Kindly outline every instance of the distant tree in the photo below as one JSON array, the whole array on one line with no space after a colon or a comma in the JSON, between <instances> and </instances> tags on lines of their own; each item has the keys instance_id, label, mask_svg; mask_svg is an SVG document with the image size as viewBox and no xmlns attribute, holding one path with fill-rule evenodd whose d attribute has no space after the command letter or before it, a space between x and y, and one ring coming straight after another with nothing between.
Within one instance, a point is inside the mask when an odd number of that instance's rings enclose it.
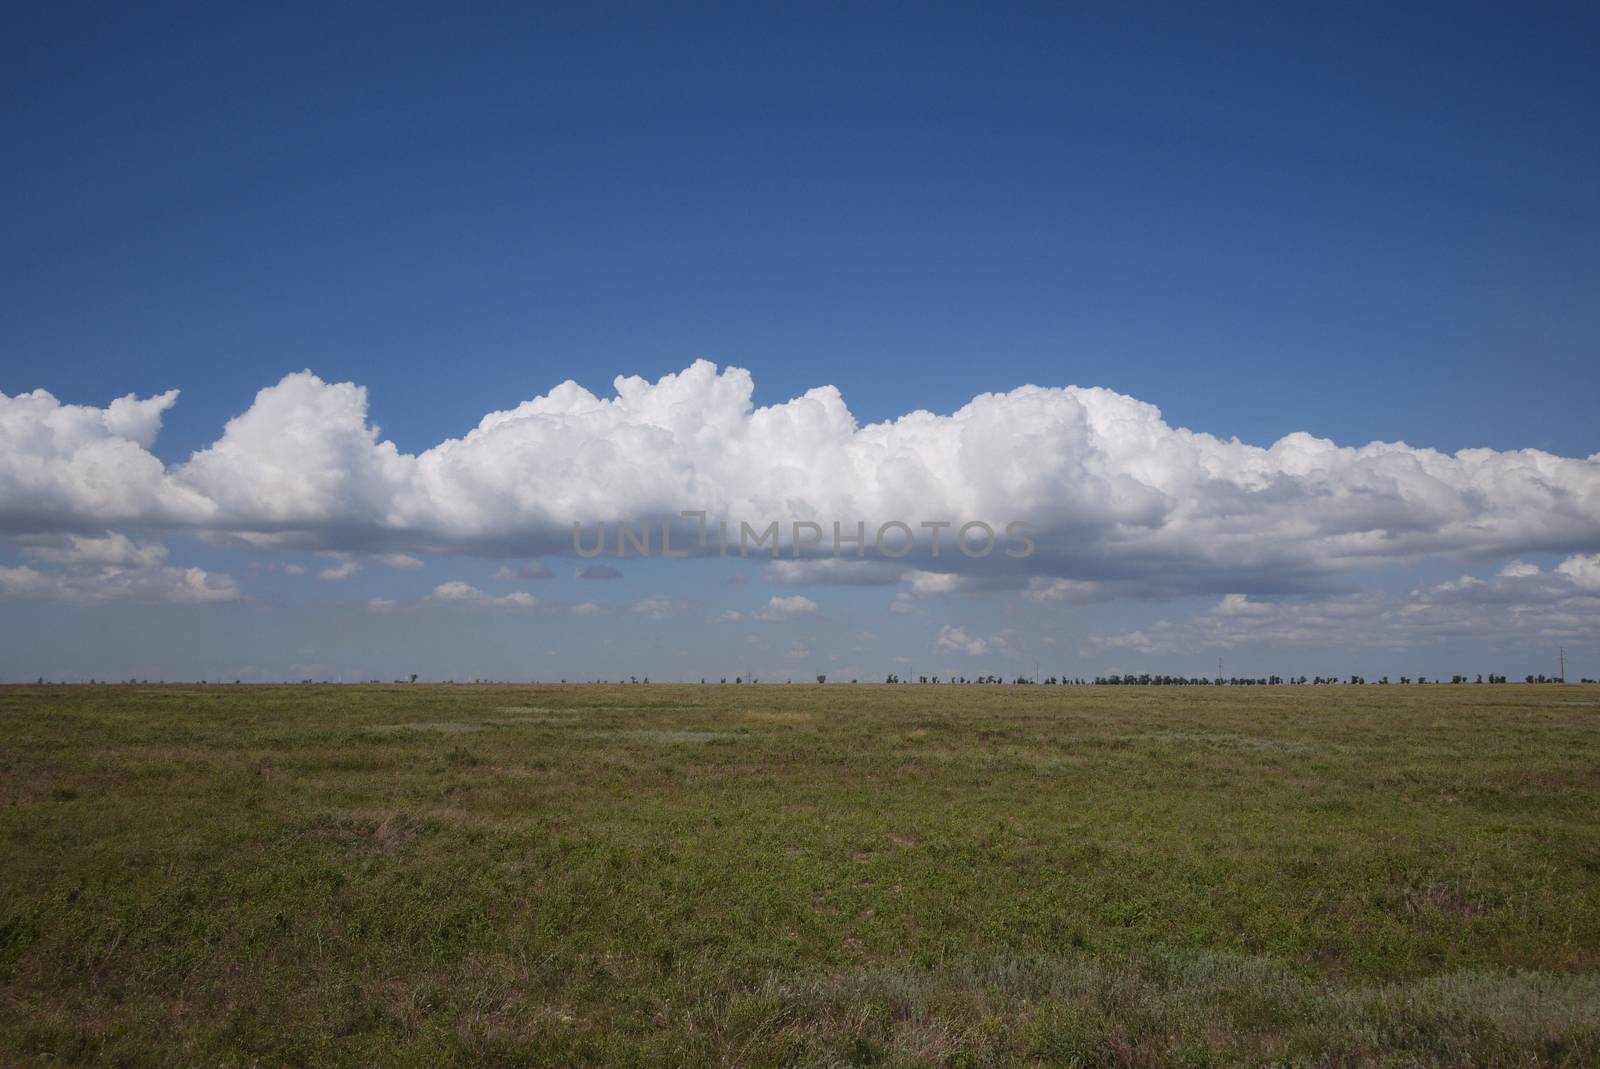
<instances>
[{"instance_id":1,"label":"distant tree","mask_svg":"<svg viewBox=\"0 0 1600 1069\"><path fill-rule=\"evenodd\" d=\"M826 683L826 675L820 674L816 676L816 681L819 685Z\"/></svg>"},{"instance_id":2,"label":"distant tree","mask_svg":"<svg viewBox=\"0 0 1600 1069\"><path fill-rule=\"evenodd\" d=\"M409 677L409 681L412 685L416 682L418 677L416 673L412 673Z\"/></svg>"}]
</instances>

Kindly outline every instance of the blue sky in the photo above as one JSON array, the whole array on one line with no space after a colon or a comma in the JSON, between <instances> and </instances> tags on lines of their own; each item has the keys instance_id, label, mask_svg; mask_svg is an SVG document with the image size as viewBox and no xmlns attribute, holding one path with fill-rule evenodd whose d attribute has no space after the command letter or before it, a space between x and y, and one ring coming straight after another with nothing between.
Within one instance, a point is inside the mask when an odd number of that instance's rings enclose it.
<instances>
[{"instance_id":1,"label":"blue sky","mask_svg":"<svg viewBox=\"0 0 1600 1069\"><path fill-rule=\"evenodd\" d=\"M1600 75L1592 59L1600 21L1590 6L1106 6L789 6L407 9L349 4L332 13L236 11L210 6L101 10L54 5L8 11L0 38L1 132L9 163L0 174L0 391L90 406L181 389L148 451L174 469L291 371L367 387L367 415L403 453L418 454L570 379L605 399L619 374L655 381L700 359L749 370L758 408L832 384L859 424L958 410L975 396L1028 385L1104 387L1158 407L1165 424L1263 446L1298 431L1353 447L1373 441L1588 457L1598 451L1600 276ZM297 552L241 546L242 520L223 530L89 509L53 526L15 520L0 564L20 570L0 617L18 641L0 658L1 675L393 675L415 662L429 675L583 677L625 660L662 674L783 673L1032 670L1024 634L1065 672L1213 668L1219 648L1244 671L1451 672L1498 653L1497 671L1546 671L1547 647L1565 641L1600 675L1587 587L1493 592L1483 603L1546 614L1506 648L1503 617L1452 618L1439 637L1374 646L1326 620L1296 647L1214 628L1225 585L1117 587L1070 605L977 588L916 597L921 614L887 611L895 585L776 585L760 569L707 562L635 564L617 581L576 580L572 560L549 559L553 579L495 580L527 561L424 539L402 547L422 568L386 567L332 536L330 520ZM1313 592L1252 560L1239 592L1307 607L1316 598L1394 597L1471 574L1490 586L1513 559L1547 575L1600 549L1587 469L1573 474L1560 523L1483 543L1448 538L1361 566L1297 563L1332 577ZM236 598L168 606L156 580L94 595L86 574L64 591L44 565L80 568L49 540L111 532L167 550L162 565L230 577ZM516 587L538 597L538 610L423 603L440 584L461 581L494 598ZM806 618L701 626L797 593L817 603ZM1077 580L1127 579L1144 548L1050 571ZM36 512L41 490L3 482L12 514ZM315 578L334 560L317 553L358 553L358 568L343 580ZM591 602L616 612L579 619L555 609ZM673 606L662 617L632 608L660 595Z\"/></svg>"}]
</instances>

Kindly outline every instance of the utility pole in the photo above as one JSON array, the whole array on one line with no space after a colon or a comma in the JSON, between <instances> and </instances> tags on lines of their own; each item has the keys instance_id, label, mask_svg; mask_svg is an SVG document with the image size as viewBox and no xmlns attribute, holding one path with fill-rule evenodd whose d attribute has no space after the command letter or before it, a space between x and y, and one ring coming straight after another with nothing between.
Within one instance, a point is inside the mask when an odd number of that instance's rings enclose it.
<instances>
[{"instance_id":1,"label":"utility pole","mask_svg":"<svg viewBox=\"0 0 1600 1069\"><path fill-rule=\"evenodd\" d=\"M1558 678L1561 683L1565 683L1565 654L1564 647L1559 647L1559 651L1558 655L1559 661L1559 674Z\"/></svg>"},{"instance_id":2,"label":"utility pole","mask_svg":"<svg viewBox=\"0 0 1600 1069\"><path fill-rule=\"evenodd\" d=\"M1219 656L1217 664L1217 684L1220 685L1223 679L1223 659Z\"/></svg>"}]
</instances>

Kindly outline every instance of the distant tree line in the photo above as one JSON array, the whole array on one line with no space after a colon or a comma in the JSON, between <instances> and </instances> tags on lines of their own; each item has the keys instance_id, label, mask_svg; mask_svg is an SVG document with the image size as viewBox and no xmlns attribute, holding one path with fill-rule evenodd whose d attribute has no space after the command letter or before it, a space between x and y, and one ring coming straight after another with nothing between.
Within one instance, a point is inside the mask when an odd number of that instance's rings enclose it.
<instances>
[{"instance_id":1,"label":"distant tree line","mask_svg":"<svg viewBox=\"0 0 1600 1069\"><path fill-rule=\"evenodd\" d=\"M1079 677L1051 676L1040 680L1019 675L1009 679L999 675L962 676L920 675L913 679L890 673L883 681L887 684L950 685L1193 686L1364 685L1370 681L1359 674L1342 678L1331 676L1201 677L1143 673L1096 676L1092 680ZM1459 674L1431 680L1424 676L1400 676L1396 682L1401 685L1507 684L1508 676L1493 673L1472 678ZM1568 682L1560 676L1525 675L1523 682L1527 684L1555 684ZM650 684L649 677L630 676L626 680L618 679L617 684ZM739 676L731 682L739 685L760 683L759 679ZM131 678L121 682L125 685L151 685L151 680ZM395 684L417 683L419 677L412 673L408 679L394 679ZM115 685L114 681L90 679L89 685ZM1381 676L1374 685L1390 685L1389 676ZM1596 685L1600 680L1584 677L1576 682ZM475 679L473 683L486 684L506 681ZM593 679L592 684L611 685L611 680ZM304 686L320 682L309 678L298 681ZM816 675L817 684L826 684L827 676ZM47 685L47 679L39 676L35 685ZM716 682L726 685L730 681L723 676ZM155 685L166 685L168 681L159 679ZM207 680L198 680L199 685L207 685ZM381 683L375 679L368 684Z\"/></svg>"},{"instance_id":2,"label":"distant tree line","mask_svg":"<svg viewBox=\"0 0 1600 1069\"><path fill-rule=\"evenodd\" d=\"M1209 677L1142 673L1095 676L1092 680L1053 675L1040 681L1021 676L1009 679L996 675L946 677L919 675L913 680L892 673L886 677L885 684L958 685L1031 685L1037 682L1042 685L1151 686L1203 686L1368 685L1370 681L1363 675L1351 675L1347 677L1323 676ZM1503 684L1509 682L1505 675L1481 674L1471 679L1464 675L1453 675L1449 684ZM1400 685L1444 684L1443 678L1430 681L1426 676L1399 676ZM1526 683L1565 683L1561 678L1529 675L1525 679ZM1390 685L1391 679L1384 675L1371 685ZM1584 678L1583 683L1595 682Z\"/></svg>"}]
</instances>

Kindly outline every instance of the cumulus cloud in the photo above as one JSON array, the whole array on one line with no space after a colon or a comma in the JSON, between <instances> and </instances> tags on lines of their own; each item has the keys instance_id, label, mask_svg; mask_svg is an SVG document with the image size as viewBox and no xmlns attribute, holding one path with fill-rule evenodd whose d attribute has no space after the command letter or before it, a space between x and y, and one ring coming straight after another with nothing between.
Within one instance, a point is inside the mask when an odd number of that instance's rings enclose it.
<instances>
[{"instance_id":1,"label":"cumulus cloud","mask_svg":"<svg viewBox=\"0 0 1600 1069\"><path fill-rule=\"evenodd\" d=\"M963 588L967 578L956 573L945 573L925 571L914 571L906 574L906 580L911 584L912 592L916 594L937 594L953 592Z\"/></svg>"},{"instance_id":2,"label":"cumulus cloud","mask_svg":"<svg viewBox=\"0 0 1600 1069\"><path fill-rule=\"evenodd\" d=\"M338 581L348 578L356 573L360 568L360 564L355 560L347 558L319 571L318 579L325 581Z\"/></svg>"},{"instance_id":3,"label":"cumulus cloud","mask_svg":"<svg viewBox=\"0 0 1600 1069\"><path fill-rule=\"evenodd\" d=\"M1085 602L1103 600L1108 593L1102 584L1089 581L1034 576L1029 579L1023 592L1026 599L1037 602Z\"/></svg>"},{"instance_id":4,"label":"cumulus cloud","mask_svg":"<svg viewBox=\"0 0 1600 1069\"><path fill-rule=\"evenodd\" d=\"M1332 647L1337 646L1402 649L1473 640L1491 646L1520 642L1537 644L1582 638L1600 631L1600 555L1574 555L1547 572L1530 565L1506 568L1490 580L1466 575L1399 593L1363 592L1330 596L1272 598L1233 593L1222 596L1213 606L1176 623L1161 622L1148 629L1091 637L1088 649L1132 649L1144 653L1184 653L1199 649L1268 646Z\"/></svg>"},{"instance_id":5,"label":"cumulus cloud","mask_svg":"<svg viewBox=\"0 0 1600 1069\"><path fill-rule=\"evenodd\" d=\"M757 614L759 618L766 620L779 620L814 613L819 609L817 603L811 599L802 595L772 596L766 606Z\"/></svg>"},{"instance_id":6,"label":"cumulus cloud","mask_svg":"<svg viewBox=\"0 0 1600 1069\"><path fill-rule=\"evenodd\" d=\"M1588 593L1600 593L1600 554L1569 557L1556 568L1556 573L1576 590Z\"/></svg>"},{"instance_id":7,"label":"cumulus cloud","mask_svg":"<svg viewBox=\"0 0 1600 1069\"><path fill-rule=\"evenodd\" d=\"M1600 455L1569 459L1534 450L1440 452L1396 442L1345 447L1299 432L1262 447L1169 426L1155 407L1106 389L1029 387L978 397L948 416L917 411L887 422L859 425L835 388L822 386L783 404L755 408L750 374L701 362L656 382L620 376L613 397L599 397L571 382L483 420L470 433L414 455L401 452L370 422L365 389L300 371L263 390L211 445L169 470L148 451L177 393L117 400L104 408L63 404L44 391L0 399L0 527L16 533L94 533L113 525L200 530L265 546L376 553L566 554L574 523L661 520L698 508L712 520L781 521L786 546L795 519L873 532L892 519L919 528L913 567L934 574L1005 575L1043 601L1064 599L1071 588L1026 585L1035 579L1095 582L1152 594L1202 591L1265 594L1332 588L1351 572L1443 554L1489 559L1544 553L1600 552ZM978 560L958 552L954 528L944 530L938 559L922 522L1026 522L1037 550L1027 559L1007 558L1001 548ZM811 573L820 581L882 579L883 570L829 566Z\"/></svg>"},{"instance_id":8,"label":"cumulus cloud","mask_svg":"<svg viewBox=\"0 0 1600 1069\"><path fill-rule=\"evenodd\" d=\"M168 566L168 550L159 543L135 540L122 533L109 531L95 535L25 536L20 548L29 563L14 567L0 567L0 599L54 600L89 605L121 600L174 604L206 604L238 600L241 595L234 578L195 567Z\"/></svg>"},{"instance_id":9,"label":"cumulus cloud","mask_svg":"<svg viewBox=\"0 0 1600 1069\"><path fill-rule=\"evenodd\" d=\"M961 654L969 656L980 656L989 652L991 643L983 638L970 636L963 627L943 625L935 637L934 648L936 652L948 654Z\"/></svg>"},{"instance_id":10,"label":"cumulus cloud","mask_svg":"<svg viewBox=\"0 0 1600 1069\"><path fill-rule=\"evenodd\" d=\"M10 567L0 566L0 599L64 601L80 605L92 605L121 600L154 603L199 605L235 601L241 596L233 577L208 572L199 567L141 566L106 566L40 571L30 566Z\"/></svg>"},{"instance_id":11,"label":"cumulus cloud","mask_svg":"<svg viewBox=\"0 0 1600 1069\"><path fill-rule=\"evenodd\" d=\"M129 567L152 567L164 563L168 555L167 549L159 543L137 542L122 533L108 532L103 536L97 537L70 535L55 541L27 544L23 548L24 554L33 560L64 564L92 564Z\"/></svg>"},{"instance_id":12,"label":"cumulus cloud","mask_svg":"<svg viewBox=\"0 0 1600 1069\"><path fill-rule=\"evenodd\" d=\"M641 599L632 606L633 612L653 618L658 619L664 618L672 613L674 609L674 604L670 598L659 596L655 596Z\"/></svg>"},{"instance_id":13,"label":"cumulus cloud","mask_svg":"<svg viewBox=\"0 0 1600 1069\"><path fill-rule=\"evenodd\" d=\"M825 557L818 559L788 559L772 560L765 565L762 574L767 581L776 585L892 585L901 581L904 568L892 562Z\"/></svg>"},{"instance_id":14,"label":"cumulus cloud","mask_svg":"<svg viewBox=\"0 0 1600 1069\"><path fill-rule=\"evenodd\" d=\"M204 523L216 515L212 500L171 477L151 451L165 412L177 401L177 390L141 400L129 394L102 408L61 403L47 391L38 390L16 396L0 395L0 528L24 532L60 532L101 530L124 521L164 524Z\"/></svg>"},{"instance_id":15,"label":"cumulus cloud","mask_svg":"<svg viewBox=\"0 0 1600 1069\"><path fill-rule=\"evenodd\" d=\"M904 615L926 615L926 610L919 605L915 597L907 591L899 591L889 603L889 612Z\"/></svg>"},{"instance_id":16,"label":"cumulus cloud","mask_svg":"<svg viewBox=\"0 0 1600 1069\"><path fill-rule=\"evenodd\" d=\"M537 598L525 592L515 592L496 597L488 594L478 588L463 581L454 580L438 584L425 600L436 603L511 609L531 609L538 604Z\"/></svg>"}]
</instances>

